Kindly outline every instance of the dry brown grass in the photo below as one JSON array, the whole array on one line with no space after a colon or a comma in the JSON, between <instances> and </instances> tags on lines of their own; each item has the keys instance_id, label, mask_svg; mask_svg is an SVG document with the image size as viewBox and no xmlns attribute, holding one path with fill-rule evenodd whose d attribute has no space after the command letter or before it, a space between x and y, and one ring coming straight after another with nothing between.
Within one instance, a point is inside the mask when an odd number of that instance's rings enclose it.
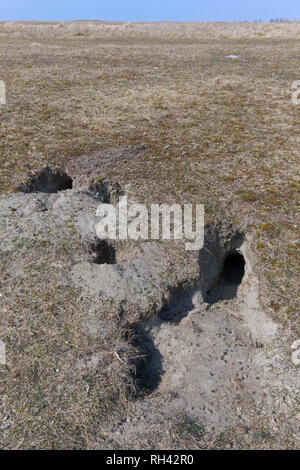
<instances>
[{"instance_id":1,"label":"dry brown grass","mask_svg":"<svg viewBox=\"0 0 300 470\"><path fill-rule=\"evenodd\" d=\"M109 325L109 334L96 341L85 334L86 313L89 307L84 301L78 301L79 293L68 280L71 267L71 260L78 247L70 243L39 241L22 239L14 241L14 248L8 252L0 252L1 260L0 270L2 298L0 323L1 338L7 346L7 366L0 366L0 416L0 447L7 449L68 449L92 447L94 442L102 444L104 423L118 420L128 408L130 395L134 389L128 365L120 356L127 357L128 346L124 340L124 332L118 321L118 316L113 307L105 320ZM97 354L102 359L96 367L80 366L81 362ZM13 273L21 262L24 272L17 283Z\"/></svg>"},{"instance_id":2,"label":"dry brown grass","mask_svg":"<svg viewBox=\"0 0 300 470\"><path fill-rule=\"evenodd\" d=\"M7 105L0 108L0 184L2 193L13 191L30 169L38 169L47 162L65 163L83 154L113 147L145 145L146 151L140 158L114 169L108 176L130 185L132 194L140 201L205 202L207 220L225 218L237 225L247 226L256 236L257 272L260 276L263 300L267 311L292 329L299 337L299 318L297 313L298 269L299 264L298 225L295 211L299 186L299 107L291 104L291 83L299 78L299 49L300 23L272 24L115 24L83 23L47 24L0 23L0 79L5 80L7 88ZM67 421L58 422L54 430L45 429L39 440L32 438L32 447L59 446L67 422L65 447L89 447L96 412L91 412L94 402L86 402L83 397L85 392L75 387L74 405ZM24 436L24 422L30 430L33 413L25 405L12 447L30 446L31 436ZM15 383L32 383L22 370L37 375L33 358L44 353L41 346L24 369L15 371ZM12 293L12 309L34 296L39 284L28 283L23 294ZM53 361L58 363L63 352L53 338ZM53 282L53 295L62 302L66 302L65 296ZM78 338L78 347L87 352L90 347L88 339ZM92 418L83 431L81 414ZM20 335L21 351L28 333ZM239 55L236 61L225 57L231 54ZM77 440L76 433L76 419L81 430ZM60 411L64 406L60 396L57 407ZM51 301L43 298L43 305L51 307ZM38 266L31 266L39 280ZM38 387L32 392L40 400ZM15 394L25 393L16 389ZM9 328L17 326L12 322Z\"/></svg>"},{"instance_id":3,"label":"dry brown grass","mask_svg":"<svg viewBox=\"0 0 300 470\"><path fill-rule=\"evenodd\" d=\"M244 22L232 24L233 23L203 23L161 22L151 23L143 22L137 23L115 22L93 21L78 21L74 22L0 22L0 34L3 36L8 35L14 37L18 37L25 38L38 37L47 39L52 38L64 38L78 36L82 36L97 39L122 39L126 40L135 39L143 39L147 40L151 39L166 40L190 40L195 41L199 40L256 39L299 39L300 35L300 26L299 22L276 23L248 23Z\"/></svg>"}]
</instances>

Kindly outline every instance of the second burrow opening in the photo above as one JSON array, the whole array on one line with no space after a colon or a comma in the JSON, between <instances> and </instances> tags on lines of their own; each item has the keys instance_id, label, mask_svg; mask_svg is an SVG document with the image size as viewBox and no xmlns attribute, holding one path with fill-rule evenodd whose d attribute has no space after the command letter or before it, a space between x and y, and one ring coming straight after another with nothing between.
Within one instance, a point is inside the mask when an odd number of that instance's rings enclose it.
<instances>
[{"instance_id":1,"label":"second burrow opening","mask_svg":"<svg viewBox=\"0 0 300 470\"><path fill-rule=\"evenodd\" d=\"M90 244L89 250L91 254L92 262L99 265L104 264L116 264L117 262L116 251L115 247L110 244L107 240L96 240Z\"/></svg>"}]
</instances>

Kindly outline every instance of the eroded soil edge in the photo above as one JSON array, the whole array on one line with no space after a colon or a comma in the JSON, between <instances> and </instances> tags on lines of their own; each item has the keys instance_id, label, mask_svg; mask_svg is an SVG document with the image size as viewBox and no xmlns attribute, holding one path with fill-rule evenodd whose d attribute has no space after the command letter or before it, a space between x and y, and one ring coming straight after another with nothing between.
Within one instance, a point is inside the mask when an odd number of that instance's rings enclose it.
<instances>
[{"instance_id":1,"label":"eroded soil edge","mask_svg":"<svg viewBox=\"0 0 300 470\"><path fill-rule=\"evenodd\" d=\"M83 354L79 351L74 355L73 370L79 380L86 381L93 374L99 377L107 363L105 358L113 358L119 366L114 380L120 389L123 381L128 390L127 418L108 420L100 425L108 437L106 444L100 446L128 448L153 447L168 448L174 444L174 423L179 423L183 436L187 429L197 430L197 446L204 446L224 433L239 430L247 435L261 427L272 435L283 435L288 438L299 439L299 422L297 412L298 371L291 361L287 334L280 325L274 323L261 307L259 283L255 275L255 255L250 232L236 231L226 222L206 228L204 248L199 252L185 253L186 259L182 262L182 246L174 244L171 252L166 244L151 242L143 243L99 241L95 234L95 212L99 204L109 202L115 204L118 195L125 193L119 186L102 180L80 187L65 173L47 168L35 177L30 178L20 192L1 199L2 232L1 249L4 254L14 252L16 239L20 248L25 244L24 259L19 256L17 263L9 268L9 274L18 282L24 278L27 267L26 255L42 261L46 244L67 252L65 270L61 272L61 281L69 290L72 283L80 293L77 304L84 305L85 316L80 325L82 336L88 334L98 353Z\"/></svg>"}]
</instances>

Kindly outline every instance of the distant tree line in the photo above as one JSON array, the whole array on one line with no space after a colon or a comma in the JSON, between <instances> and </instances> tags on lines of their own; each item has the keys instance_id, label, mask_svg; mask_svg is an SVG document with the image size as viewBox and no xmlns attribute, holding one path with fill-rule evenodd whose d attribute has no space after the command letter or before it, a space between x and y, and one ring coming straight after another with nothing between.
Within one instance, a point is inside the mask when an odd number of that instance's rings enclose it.
<instances>
[{"instance_id":1,"label":"distant tree line","mask_svg":"<svg viewBox=\"0 0 300 470\"><path fill-rule=\"evenodd\" d=\"M299 19L294 19L280 18L276 18L268 20L270 21L268 22L272 23L276 23L291 22L300 21ZM252 22L256 23L260 23L264 22L264 21L260 19L257 19ZM250 21L246 20L243 22L247 23Z\"/></svg>"},{"instance_id":2,"label":"distant tree line","mask_svg":"<svg viewBox=\"0 0 300 470\"><path fill-rule=\"evenodd\" d=\"M285 18L276 18L274 19L270 19L271 24L272 23L277 23L287 22L291 21Z\"/></svg>"}]
</instances>

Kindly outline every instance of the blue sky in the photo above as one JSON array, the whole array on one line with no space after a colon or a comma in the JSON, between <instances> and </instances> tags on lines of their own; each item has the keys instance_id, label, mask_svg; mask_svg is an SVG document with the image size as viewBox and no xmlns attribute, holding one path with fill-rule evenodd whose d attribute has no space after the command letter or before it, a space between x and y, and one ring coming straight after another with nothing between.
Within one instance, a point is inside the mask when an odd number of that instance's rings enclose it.
<instances>
[{"instance_id":1,"label":"blue sky","mask_svg":"<svg viewBox=\"0 0 300 470\"><path fill-rule=\"evenodd\" d=\"M272 18L300 18L300 0L0 0L0 20L59 20L92 19L123 21L159 21L163 20L182 21L232 21L245 20L252 21L256 19L268 20Z\"/></svg>"}]
</instances>

